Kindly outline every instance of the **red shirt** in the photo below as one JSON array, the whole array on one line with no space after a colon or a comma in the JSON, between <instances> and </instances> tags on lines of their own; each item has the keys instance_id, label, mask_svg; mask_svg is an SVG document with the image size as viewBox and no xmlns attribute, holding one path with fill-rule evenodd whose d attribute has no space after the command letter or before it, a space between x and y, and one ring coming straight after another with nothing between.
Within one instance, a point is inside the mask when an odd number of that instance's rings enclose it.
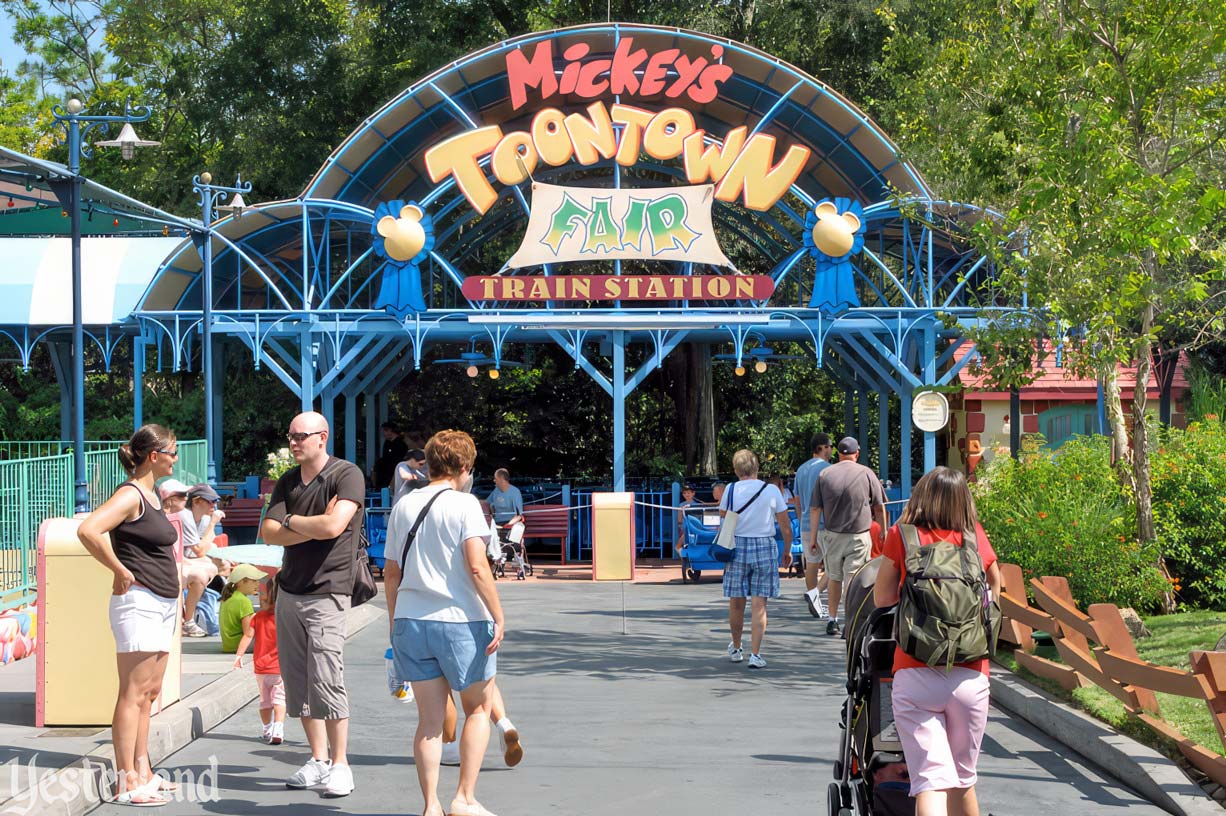
<instances>
[{"instance_id":1,"label":"red shirt","mask_svg":"<svg viewBox=\"0 0 1226 816\"><path fill-rule=\"evenodd\" d=\"M898 526L894 525L889 530L886 536L883 555L895 564L900 574L900 588L905 577L905 549ZM938 539L957 544L962 544L962 532L939 530L935 531L917 526L917 533L921 545L926 546ZM979 552L985 571L997 561L997 557L982 526L977 526L977 543ZM894 672L907 668L925 668L926 664L905 653L900 647L896 647L893 665ZM989 675L989 659L983 659L955 665L978 671L985 675Z\"/></svg>"},{"instance_id":2,"label":"red shirt","mask_svg":"<svg viewBox=\"0 0 1226 816\"><path fill-rule=\"evenodd\" d=\"M252 623L254 632L253 661L255 674L280 675L277 644L275 617L273 609L261 610L254 615Z\"/></svg>"}]
</instances>

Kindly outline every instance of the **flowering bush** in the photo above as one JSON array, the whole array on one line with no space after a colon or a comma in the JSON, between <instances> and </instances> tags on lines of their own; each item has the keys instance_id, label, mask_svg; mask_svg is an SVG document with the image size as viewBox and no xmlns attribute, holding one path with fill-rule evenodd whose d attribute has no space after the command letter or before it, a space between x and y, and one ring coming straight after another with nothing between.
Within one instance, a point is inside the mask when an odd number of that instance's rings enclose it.
<instances>
[{"instance_id":1,"label":"flowering bush","mask_svg":"<svg viewBox=\"0 0 1226 816\"><path fill-rule=\"evenodd\" d=\"M269 478L278 479L297 464L287 447L283 447L274 452L268 454L266 459L267 463L266 474Z\"/></svg>"},{"instance_id":2,"label":"flowering bush","mask_svg":"<svg viewBox=\"0 0 1226 816\"><path fill-rule=\"evenodd\" d=\"M1203 423L1193 423L1185 430L1171 428L1164 432L1164 441L1152 457L1153 506L1156 531L1172 577L1173 587L1182 601L1205 608L1226 609L1226 427L1210 413Z\"/></svg>"},{"instance_id":3,"label":"flowering bush","mask_svg":"<svg viewBox=\"0 0 1226 816\"><path fill-rule=\"evenodd\" d=\"M1106 437L1074 437L1054 452L1040 449L1036 441L1028 438L1022 455L1017 462L1004 455L996 458L980 475L974 491L980 519L1001 561L1019 564L1027 580L1048 575L1067 576L1073 596L1081 606L1104 601L1146 610L1155 609L1168 585L1157 567L1158 545L1139 547L1135 541L1135 509L1129 495L1124 491L1110 465L1109 443Z\"/></svg>"}]
</instances>

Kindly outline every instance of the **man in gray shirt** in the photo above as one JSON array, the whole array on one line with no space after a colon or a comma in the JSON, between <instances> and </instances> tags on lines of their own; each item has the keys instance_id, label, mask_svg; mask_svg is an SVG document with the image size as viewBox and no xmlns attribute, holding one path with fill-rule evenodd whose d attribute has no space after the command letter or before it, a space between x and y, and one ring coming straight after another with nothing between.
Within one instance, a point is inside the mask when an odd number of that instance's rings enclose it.
<instances>
[{"instance_id":1,"label":"man in gray shirt","mask_svg":"<svg viewBox=\"0 0 1226 816\"><path fill-rule=\"evenodd\" d=\"M812 495L809 527L816 532L824 518L824 527L821 531L825 566L829 580L829 601L830 617L826 630L828 635L840 635L839 610L843 581L868 560L872 547L870 532L873 517L877 520L883 533L886 529L885 499L884 490L876 474L869 468L858 463L860 447L855 437L844 437L838 444L839 462L821 471Z\"/></svg>"},{"instance_id":2,"label":"man in gray shirt","mask_svg":"<svg viewBox=\"0 0 1226 816\"><path fill-rule=\"evenodd\" d=\"M818 433L812 437L810 446L812 457L797 468L794 479L798 518L804 555L806 594L806 601L810 614L817 619L824 615L821 604L818 572L823 560L817 528L811 526L810 507L814 490L821 472L830 466L829 460L832 450L832 445L828 434Z\"/></svg>"}]
</instances>

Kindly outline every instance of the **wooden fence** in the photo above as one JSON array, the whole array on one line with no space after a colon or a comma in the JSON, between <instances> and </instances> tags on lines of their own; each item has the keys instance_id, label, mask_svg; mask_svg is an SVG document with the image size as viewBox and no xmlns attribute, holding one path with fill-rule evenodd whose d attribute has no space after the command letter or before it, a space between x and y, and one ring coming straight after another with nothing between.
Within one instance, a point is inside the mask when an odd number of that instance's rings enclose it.
<instances>
[{"instance_id":1,"label":"wooden fence","mask_svg":"<svg viewBox=\"0 0 1226 816\"><path fill-rule=\"evenodd\" d=\"M1002 639L1018 646L1014 656L1020 666L1069 690L1093 683L1119 699L1126 708L1154 730L1175 742L1188 761L1218 784L1226 786L1226 757L1191 740L1161 718L1155 691L1205 701L1224 747L1226 743L1226 653L1195 651L1190 654L1190 672L1141 661L1119 609L1113 604L1091 604L1084 613L1077 608L1065 577L1031 579L1029 587L1039 608L1029 606L1023 573L1018 565L1002 563ZM1034 655L1034 629L1049 633L1063 664Z\"/></svg>"}]
</instances>

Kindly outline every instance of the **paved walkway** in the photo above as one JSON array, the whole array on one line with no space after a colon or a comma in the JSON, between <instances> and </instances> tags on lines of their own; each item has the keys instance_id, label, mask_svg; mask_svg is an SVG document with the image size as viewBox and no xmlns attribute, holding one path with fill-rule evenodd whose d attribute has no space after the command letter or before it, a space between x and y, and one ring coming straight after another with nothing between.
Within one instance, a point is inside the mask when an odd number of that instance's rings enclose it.
<instances>
[{"instance_id":1,"label":"paved walkway","mask_svg":"<svg viewBox=\"0 0 1226 816\"><path fill-rule=\"evenodd\" d=\"M477 790L482 802L501 816L550 813L584 816L825 813L825 790L837 748L838 710L842 699L843 643L822 635L800 599L801 582L788 579L782 600L775 602L765 650L770 667L756 672L726 661L726 608L715 581L696 586L499 582L511 631L500 658L500 678L512 717L522 733L527 756L517 769L504 768L494 740ZM288 743L275 748L259 742L256 705L250 705L160 766L201 774L215 761L219 801L177 802L157 811L166 814L420 814L420 795L409 757L416 707L392 702L385 692L383 655L387 631L378 620L349 641L345 655L354 708L351 755L358 789L344 800L324 800L314 791L287 791L282 782L305 758L300 727L288 726ZM983 812L1001 815L1030 813L1157 814L1162 812L1088 766L1076 754L993 709L980 769ZM458 771L444 768L442 794L448 799ZM130 810L107 804L94 813L119 815Z\"/></svg>"}]
</instances>

